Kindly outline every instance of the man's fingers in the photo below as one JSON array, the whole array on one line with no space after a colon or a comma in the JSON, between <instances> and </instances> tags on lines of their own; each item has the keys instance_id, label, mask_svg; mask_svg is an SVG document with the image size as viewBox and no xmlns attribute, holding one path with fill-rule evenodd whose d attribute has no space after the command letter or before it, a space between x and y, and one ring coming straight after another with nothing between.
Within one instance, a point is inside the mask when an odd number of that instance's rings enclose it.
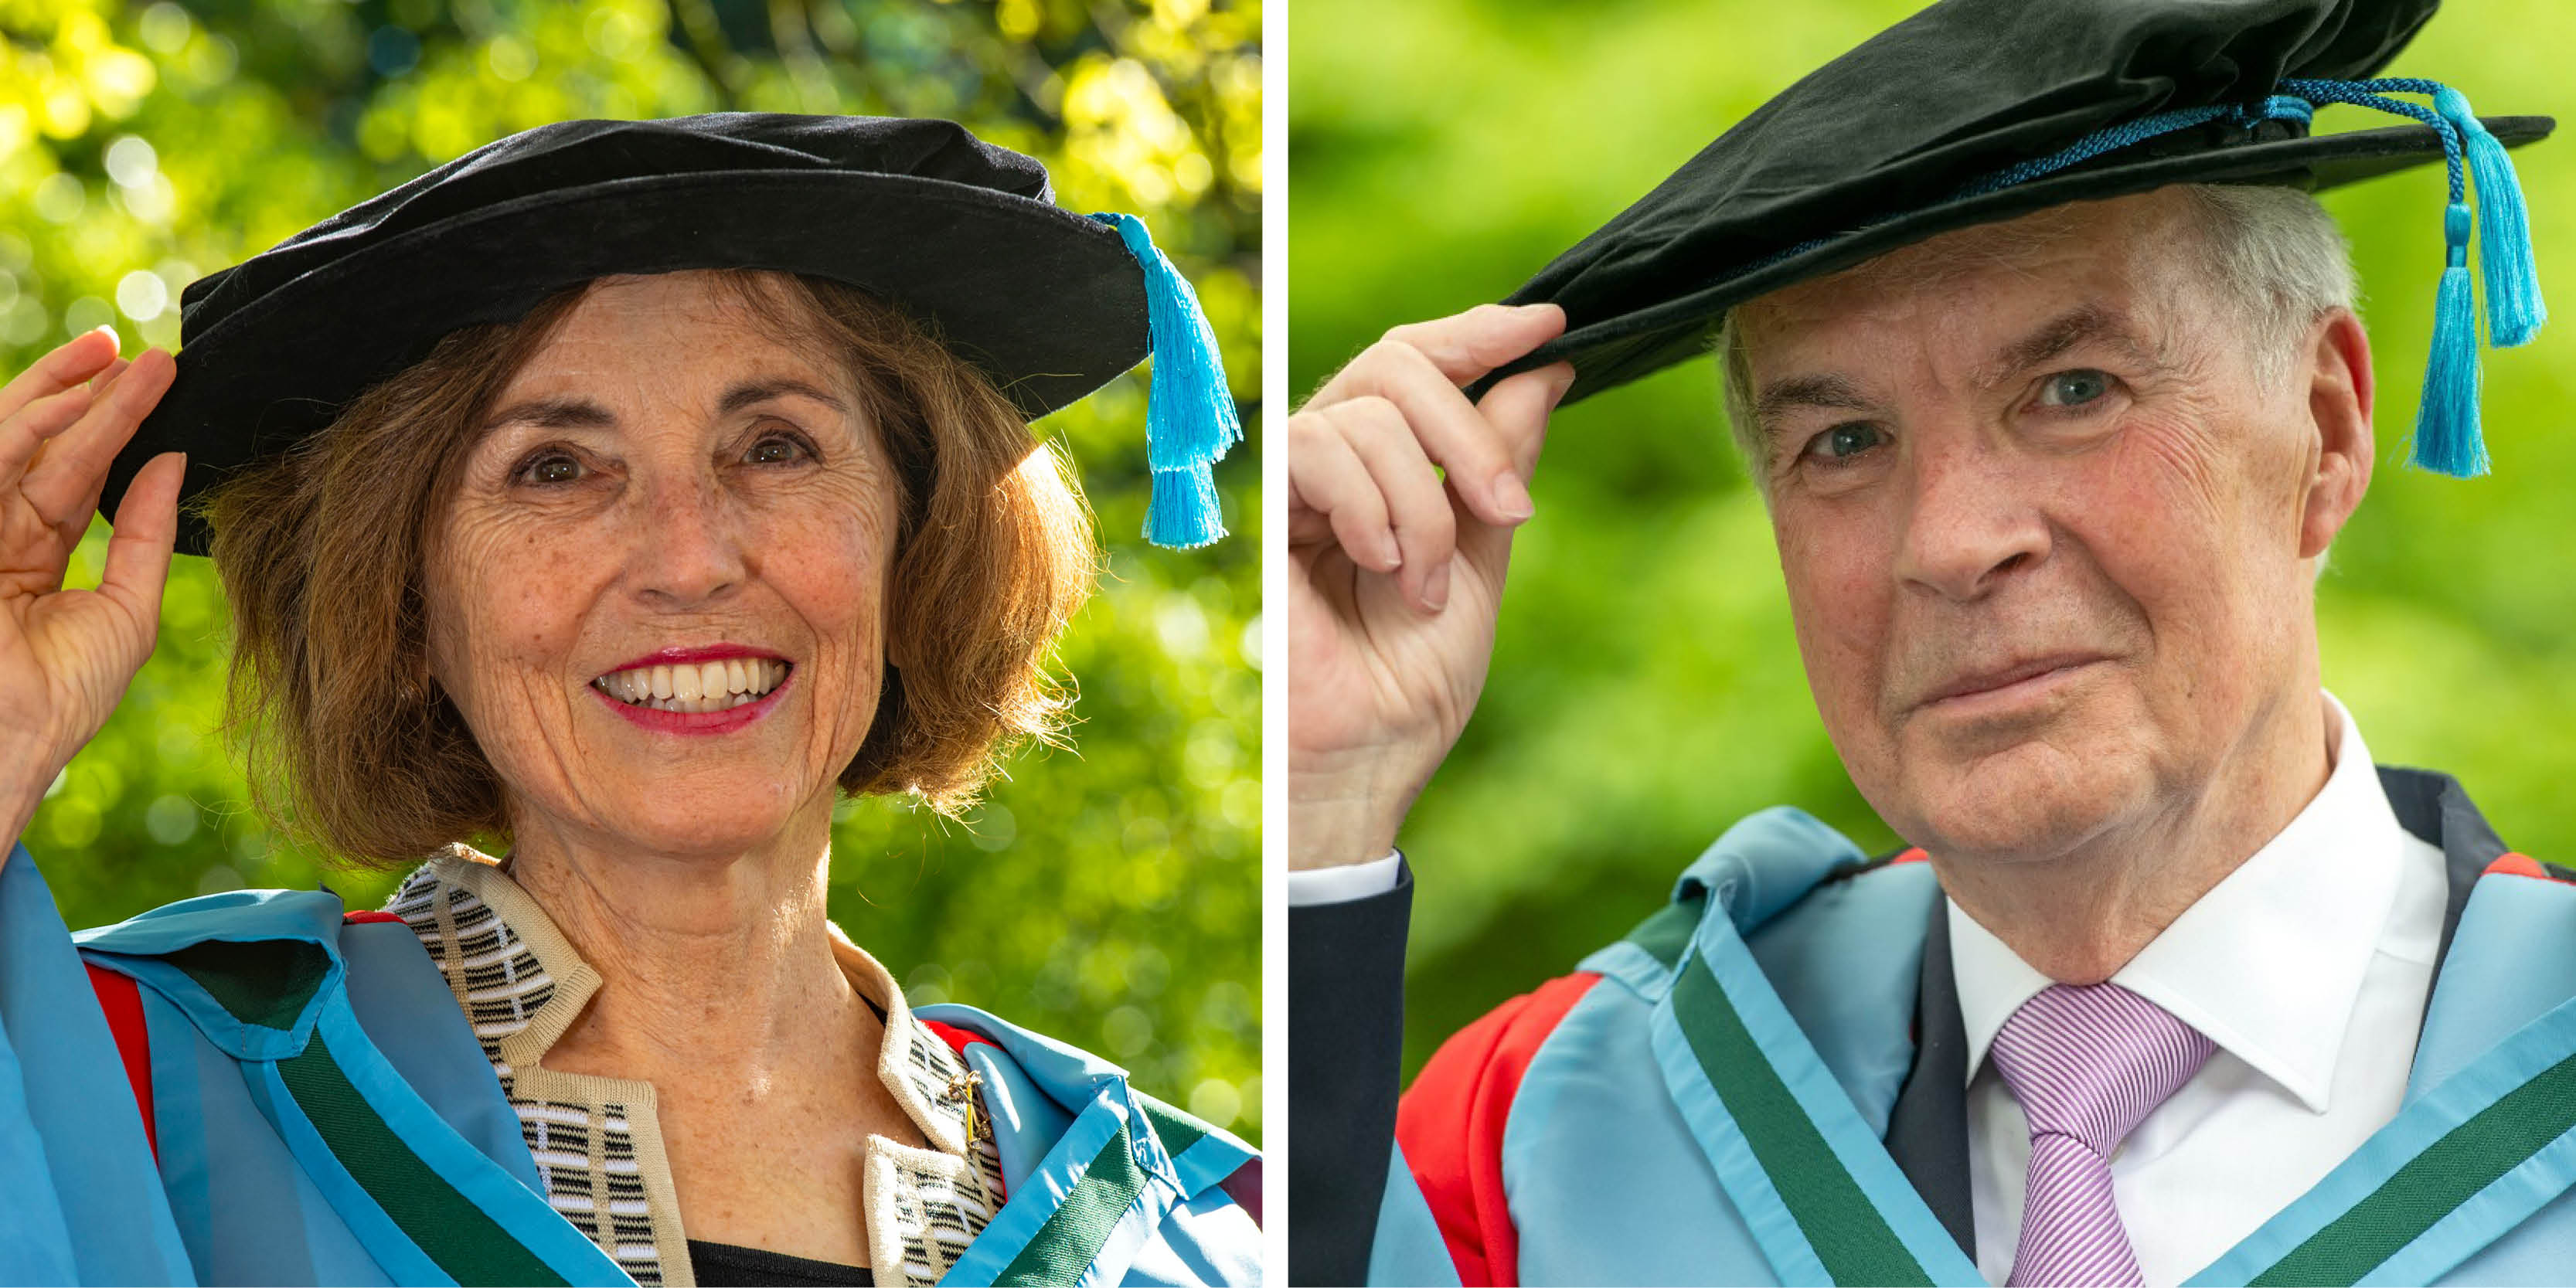
<instances>
[{"instance_id":1,"label":"man's fingers","mask_svg":"<svg viewBox=\"0 0 2576 1288\"><path fill-rule=\"evenodd\" d=\"M1424 611L1436 612L1446 604L1447 566L1455 548L1458 519L1449 496L1408 419L1388 401L1365 399L1334 406L1334 423L1368 471L1382 497L1403 563L1396 576L1407 598Z\"/></svg>"},{"instance_id":2,"label":"man's fingers","mask_svg":"<svg viewBox=\"0 0 2576 1288\"><path fill-rule=\"evenodd\" d=\"M4 421L34 401L62 392L88 380L117 357L118 343L112 332L94 331L84 333L50 351L0 388L0 421Z\"/></svg>"},{"instance_id":3,"label":"man's fingers","mask_svg":"<svg viewBox=\"0 0 2576 1288\"><path fill-rule=\"evenodd\" d=\"M1508 445L1515 471L1524 479L1533 475L1543 449L1547 420L1574 380L1573 368L1564 363L1515 375L1499 383L1479 402L1479 414L1495 427L1497 440ZM1463 525L1457 540L1463 556L1488 577L1500 581L1517 527L1478 522Z\"/></svg>"},{"instance_id":4,"label":"man's fingers","mask_svg":"<svg viewBox=\"0 0 2576 1288\"><path fill-rule=\"evenodd\" d=\"M1400 568L1402 560L1378 485L1347 440L1324 417L1316 416L1298 427L1305 432L1291 436L1295 446L1290 458L1291 541L1299 540L1300 509L1319 518L1346 555L1360 567L1383 573Z\"/></svg>"},{"instance_id":5,"label":"man's fingers","mask_svg":"<svg viewBox=\"0 0 2576 1288\"><path fill-rule=\"evenodd\" d=\"M1489 523L1516 524L1529 518L1533 508L1523 478L1515 471L1511 453L1476 407L1422 354L1406 346L1391 343L1379 346L1353 365L1349 387L1341 402L1380 401L1393 405L1421 445L1424 454L1444 469L1474 514Z\"/></svg>"},{"instance_id":6,"label":"man's fingers","mask_svg":"<svg viewBox=\"0 0 2576 1288\"><path fill-rule=\"evenodd\" d=\"M1524 480L1533 474L1544 443L1547 420L1575 380L1574 368L1565 362L1514 375L1494 386L1476 406L1481 418L1493 427L1496 443L1507 456L1512 470Z\"/></svg>"},{"instance_id":7,"label":"man's fingers","mask_svg":"<svg viewBox=\"0 0 2576 1288\"><path fill-rule=\"evenodd\" d=\"M1388 332L1385 339L1417 349L1453 384L1465 386L1564 332L1567 320L1562 308L1551 303L1512 307L1488 303L1450 317L1396 327Z\"/></svg>"},{"instance_id":8,"label":"man's fingers","mask_svg":"<svg viewBox=\"0 0 2576 1288\"><path fill-rule=\"evenodd\" d=\"M177 501L185 471L184 453L168 452L155 457L140 470L119 503L107 551L99 592L122 605L143 627L146 650L154 633L177 530Z\"/></svg>"},{"instance_id":9,"label":"man's fingers","mask_svg":"<svg viewBox=\"0 0 2576 1288\"><path fill-rule=\"evenodd\" d=\"M29 503L50 523L63 524L97 488L101 477L166 389L175 373L174 363L167 353L154 348L139 356L113 389L95 397L89 410L74 427L49 444L41 459L28 469L19 488Z\"/></svg>"}]
</instances>

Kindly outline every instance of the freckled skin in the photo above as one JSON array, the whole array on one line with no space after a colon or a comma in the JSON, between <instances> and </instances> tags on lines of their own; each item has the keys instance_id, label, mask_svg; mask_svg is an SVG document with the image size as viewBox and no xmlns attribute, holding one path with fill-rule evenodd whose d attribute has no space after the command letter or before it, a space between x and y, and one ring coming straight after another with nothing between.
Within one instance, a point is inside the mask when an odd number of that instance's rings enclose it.
<instances>
[{"instance_id":1,"label":"freckled skin","mask_svg":"<svg viewBox=\"0 0 2576 1288\"><path fill-rule=\"evenodd\" d=\"M719 422L709 419L715 397L734 379L779 373L831 388L841 379L742 325L708 327L712 296L693 300L666 277L598 291L498 401L577 396L600 402L622 422L617 429L508 426L479 443L465 462L434 582L433 671L512 790L514 811L542 812L552 825L673 851L734 852L777 832L786 816L822 797L862 743L876 707L883 652L884 587L896 520L894 479L872 426L812 402L788 397ZM797 698L743 733L712 740L641 732L598 699L589 681L662 646L722 641L767 647L792 661ZM530 453L551 449L574 460L584 477L551 488L509 478ZM752 465L740 459L770 435L812 437L822 460Z\"/></svg>"},{"instance_id":2,"label":"freckled skin","mask_svg":"<svg viewBox=\"0 0 2576 1288\"><path fill-rule=\"evenodd\" d=\"M586 399L609 414L605 426L502 425L469 450L438 533L427 581L431 670L503 780L515 839L508 866L604 979L596 998L544 1059L548 1068L651 1082L688 1236L850 1264L868 1263L860 1173L871 1135L919 1148L924 1140L874 1074L883 1029L834 962L825 930L824 894L836 776L862 745L879 702L887 589L897 527L897 481L847 372L759 332L697 273L611 279L593 291L495 402L496 412L530 399ZM591 680L662 648L723 643L768 649L793 663L787 689L765 719L721 736L684 736L638 729L590 688ZM797 378L837 396L847 411L791 394L720 416L720 397L739 381Z\"/></svg>"},{"instance_id":3,"label":"freckled skin","mask_svg":"<svg viewBox=\"0 0 2576 1288\"><path fill-rule=\"evenodd\" d=\"M1952 898L2042 970L2073 983L2103 979L2305 806L2325 775L2313 610L2314 563L2361 497L2370 467L2368 353L2357 322L2338 310L2293 348L2287 376L2265 379L2239 320L2185 267L2177 193L2068 207L2066 235L2028 245L1979 248L1973 229L1915 249L1915 268L1940 257L1946 272L1857 272L1798 286L1750 305L1738 315L1755 391L1826 372L1851 382L1859 406L1788 408L1774 420L1764 476L1798 638L1822 718L1859 790L1901 836L1928 849ZM1927 701L1961 679L2059 653L2088 660L2035 695L1967 710ZM2123 318L2133 344L2089 339L2026 367L1997 367L1995 357L2041 322L2089 305ZM1871 427L1818 445L1819 437L1856 421Z\"/></svg>"}]
</instances>

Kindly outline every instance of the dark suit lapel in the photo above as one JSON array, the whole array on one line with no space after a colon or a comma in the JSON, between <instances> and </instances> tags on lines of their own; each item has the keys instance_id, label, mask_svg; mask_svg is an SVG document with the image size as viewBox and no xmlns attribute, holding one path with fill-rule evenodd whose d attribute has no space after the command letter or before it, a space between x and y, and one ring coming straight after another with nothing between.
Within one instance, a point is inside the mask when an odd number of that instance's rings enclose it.
<instances>
[{"instance_id":1,"label":"dark suit lapel","mask_svg":"<svg viewBox=\"0 0 2576 1288\"><path fill-rule=\"evenodd\" d=\"M1917 1045L1914 1065L1891 1111L1885 1145L1908 1180L1971 1261L1976 1254L1969 1172L1965 1096L1966 1042L1950 952L1945 898L1934 901L1925 943L1916 1017Z\"/></svg>"},{"instance_id":2,"label":"dark suit lapel","mask_svg":"<svg viewBox=\"0 0 2576 1288\"><path fill-rule=\"evenodd\" d=\"M2378 772L2384 792L2401 826L2416 838L2440 848L2444 855L2447 897L2432 985L2439 985L2441 963L2447 961L2453 937L2472 890L2481 875L2507 848L2455 778L2435 771L2379 766ZM2428 986L2426 1008L2428 1015L2434 988Z\"/></svg>"}]
</instances>

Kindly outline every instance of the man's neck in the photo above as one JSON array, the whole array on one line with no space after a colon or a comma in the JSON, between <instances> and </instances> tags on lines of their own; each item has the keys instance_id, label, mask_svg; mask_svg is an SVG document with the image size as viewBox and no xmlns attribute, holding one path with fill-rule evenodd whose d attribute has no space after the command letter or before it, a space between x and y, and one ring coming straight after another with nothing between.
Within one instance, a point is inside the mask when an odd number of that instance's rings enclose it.
<instances>
[{"instance_id":1,"label":"man's neck","mask_svg":"<svg viewBox=\"0 0 2576 1288\"><path fill-rule=\"evenodd\" d=\"M1930 859L1950 899L2035 969L2061 984L2093 984L2109 979L2192 905L2283 831L2322 790L2333 767L2334 729L2320 692L2311 685L2240 746L2202 792L2173 800L2046 858L1999 861L1936 853Z\"/></svg>"}]
</instances>

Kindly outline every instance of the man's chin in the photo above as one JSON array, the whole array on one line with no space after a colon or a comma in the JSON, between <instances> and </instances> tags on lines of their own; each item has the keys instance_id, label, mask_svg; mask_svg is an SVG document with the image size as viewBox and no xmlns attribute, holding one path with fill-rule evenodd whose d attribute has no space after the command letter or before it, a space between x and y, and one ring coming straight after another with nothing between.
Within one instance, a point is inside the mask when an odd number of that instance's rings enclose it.
<instances>
[{"instance_id":1,"label":"man's chin","mask_svg":"<svg viewBox=\"0 0 2576 1288\"><path fill-rule=\"evenodd\" d=\"M1936 855L2007 862L2047 859L2065 854L2106 830L2141 803L2141 786L2108 759L2070 757L2046 747L2031 747L1952 766L1917 766L1907 774L1900 807L1882 811L1906 838Z\"/></svg>"}]
</instances>

